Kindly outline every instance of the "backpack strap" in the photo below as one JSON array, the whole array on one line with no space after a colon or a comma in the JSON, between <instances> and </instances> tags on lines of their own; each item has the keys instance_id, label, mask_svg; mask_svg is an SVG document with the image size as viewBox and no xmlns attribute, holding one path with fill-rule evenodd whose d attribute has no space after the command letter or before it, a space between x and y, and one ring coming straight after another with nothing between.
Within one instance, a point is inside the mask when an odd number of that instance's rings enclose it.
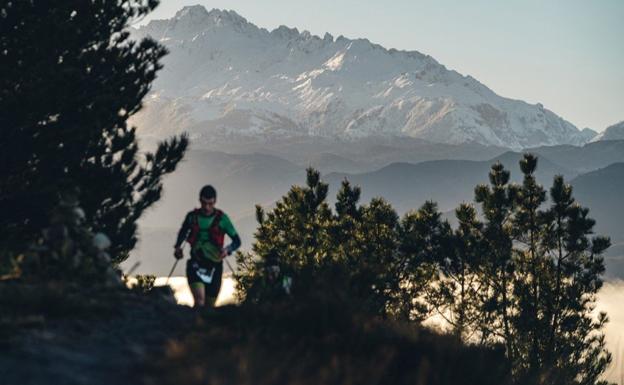
<instances>
[{"instance_id":1,"label":"backpack strap","mask_svg":"<svg viewBox=\"0 0 624 385\"><path fill-rule=\"evenodd\" d=\"M191 217L191 230L187 239L192 248L195 244L198 238L199 232L199 223L198 216L199 218L200 209L195 209L190 213Z\"/></svg>"},{"instance_id":2,"label":"backpack strap","mask_svg":"<svg viewBox=\"0 0 624 385\"><path fill-rule=\"evenodd\" d=\"M218 226L223 215L223 211L219 210L220 209L215 209L215 216L211 224L210 229L211 230L214 228L218 227Z\"/></svg>"},{"instance_id":3,"label":"backpack strap","mask_svg":"<svg viewBox=\"0 0 624 385\"><path fill-rule=\"evenodd\" d=\"M219 248L223 248L224 239L224 235L223 231L219 227L220 221L224 214L221 210L216 209L215 216L213 220L209 229L210 237L213 244Z\"/></svg>"},{"instance_id":4,"label":"backpack strap","mask_svg":"<svg viewBox=\"0 0 624 385\"><path fill-rule=\"evenodd\" d=\"M220 222L224 214L221 210L215 209L215 215L213 220L208 230L210 237L211 242L217 247L219 248L223 247L224 239L224 234L219 227ZM191 212L191 230L187 239L187 240L193 248L198 239L200 230L199 223L199 216L202 209L196 209Z\"/></svg>"}]
</instances>

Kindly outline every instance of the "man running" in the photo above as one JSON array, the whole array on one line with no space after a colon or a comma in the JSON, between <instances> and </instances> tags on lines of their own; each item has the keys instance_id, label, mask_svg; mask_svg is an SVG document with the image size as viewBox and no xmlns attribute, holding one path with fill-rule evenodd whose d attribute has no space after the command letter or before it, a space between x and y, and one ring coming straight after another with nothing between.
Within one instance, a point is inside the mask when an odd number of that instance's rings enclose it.
<instances>
[{"instance_id":1,"label":"man running","mask_svg":"<svg viewBox=\"0 0 624 385\"><path fill-rule=\"evenodd\" d=\"M175 245L174 258L183 259L182 244L185 240L191 245L190 259L187 263L186 273L189 285L194 298L195 307L214 306L221 287L223 267L223 259L241 246L240 238L227 215L220 210L215 208L217 191L210 185L205 185L200 192L200 198L201 208L189 212L186 216L177 237ZM232 241L228 246L224 248L224 237L226 233Z\"/></svg>"}]
</instances>

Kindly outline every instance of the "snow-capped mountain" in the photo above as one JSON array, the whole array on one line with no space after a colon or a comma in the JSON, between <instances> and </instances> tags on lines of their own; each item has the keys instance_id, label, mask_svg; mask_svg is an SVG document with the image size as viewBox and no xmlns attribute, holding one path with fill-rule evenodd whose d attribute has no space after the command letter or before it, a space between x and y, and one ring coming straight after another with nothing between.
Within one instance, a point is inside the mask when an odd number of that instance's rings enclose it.
<instances>
[{"instance_id":1,"label":"snow-capped mountain","mask_svg":"<svg viewBox=\"0 0 624 385\"><path fill-rule=\"evenodd\" d=\"M600 141L613 140L624 140L624 120L607 128L602 132L592 139L592 142Z\"/></svg>"},{"instance_id":2,"label":"snow-capped mountain","mask_svg":"<svg viewBox=\"0 0 624 385\"><path fill-rule=\"evenodd\" d=\"M245 137L268 139L275 136L317 136L350 140L373 136L405 136L449 144L476 143L514 148L561 144L584 144L592 138L544 107L501 97L473 78L447 69L431 57L418 52L387 49L363 39L335 38L327 33L323 38L283 26L271 31L256 26L233 11L207 10L201 6L184 7L171 19L153 21L132 32L138 37L150 36L165 45L170 51L145 103L146 108L135 116L134 123L144 135L159 136L187 130L196 139Z\"/></svg>"}]
</instances>

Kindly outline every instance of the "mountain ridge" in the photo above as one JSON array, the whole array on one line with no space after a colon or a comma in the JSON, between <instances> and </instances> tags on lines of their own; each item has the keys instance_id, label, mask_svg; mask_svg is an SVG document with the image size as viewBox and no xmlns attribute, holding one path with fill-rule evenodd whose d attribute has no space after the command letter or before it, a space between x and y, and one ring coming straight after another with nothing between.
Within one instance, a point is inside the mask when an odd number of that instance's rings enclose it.
<instances>
[{"instance_id":1,"label":"mountain ridge","mask_svg":"<svg viewBox=\"0 0 624 385\"><path fill-rule=\"evenodd\" d=\"M164 60L164 66L146 100L146 108L134 117L142 135L162 136L187 130L196 139L251 137L263 139L281 136L310 135L348 140L376 135L418 138L433 142L454 144L477 143L517 149L554 144L583 144L589 140L590 132L580 130L541 105L501 97L472 77L450 70L430 56L419 52L388 49L364 39L335 38L328 32L323 38L298 29L281 26L270 31L256 26L234 11L207 10L201 6L184 7L170 20L154 20L132 32L138 37L153 36L172 52Z\"/></svg>"}]
</instances>

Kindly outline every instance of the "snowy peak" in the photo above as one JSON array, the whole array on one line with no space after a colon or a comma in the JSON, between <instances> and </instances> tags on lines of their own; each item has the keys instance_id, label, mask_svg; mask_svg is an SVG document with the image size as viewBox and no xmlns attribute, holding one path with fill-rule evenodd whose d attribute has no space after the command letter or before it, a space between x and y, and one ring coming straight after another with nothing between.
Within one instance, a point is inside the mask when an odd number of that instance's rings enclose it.
<instances>
[{"instance_id":1,"label":"snowy peak","mask_svg":"<svg viewBox=\"0 0 624 385\"><path fill-rule=\"evenodd\" d=\"M216 10L207 11L202 5L182 8L173 19L153 21L133 32L139 37L149 35L163 43L171 53L164 58L164 68L153 85L153 90L136 123L140 129L151 132L188 130L197 137L230 137L317 136L346 139L380 136L403 136L450 144L477 143L518 149L546 145L587 143L591 133L581 131L540 104L533 105L499 96L475 79L448 69L433 58L420 52L388 49L364 39L335 38L328 33L321 37L283 25L271 31L256 26L234 11Z\"/></svg>"},{"instance_id":2,"label":"snowy peak","mask_svg":"<svg viewBox=\"0 0 624 385\"><path fill-rule=\"evenodd\" d=\"M175 40L180 41L196 38L203 33L207 31L223 29L228 30L232 33L241 33L255 32L259 29L233 10L225 10L215 9L208 11L203 5L194 5L192 6L186 6L179 10L172 19L166 20L152 20L147 25L140 28L139 35L142 31L160 40Z\"/></svg>"},{"instance_id":3,"label":"snowy peak","mask_svg":"<svg viewBox=\"0 0 624 385\"><path fill-rule=\"evenodd\" d=\"M221 26L227 25L242 26L250 24L248 21L233 10L226 10L214 9L209 12L206 8L200 5L195 5L193 6L186 6L176 13L173 19L179 23L189 23L197 25L198 27Z\"/></svg>"},{"instance_id":4,"label":"snowy peak","mask_svg":"<svg viewBox=\"0 0 624 385\"><path fill-rule=\"evenodd\" d=\"M174 19L177 20L182 20L186 18L195 19L204 19L209 14L205 7L198 5L191 6L185 6L175 14Z\"/></svg>"},{"instance_id":5,"label":"snowy peak","mask_svg":"<svg viewBox=\"0 0 624 385\"><path fill-rule=\"evenodd\" d=\"M592 142L600 141L613 140L624 140L624 121L623 121L610 126L592 139Z\"/></svg>"}]
</instances>

